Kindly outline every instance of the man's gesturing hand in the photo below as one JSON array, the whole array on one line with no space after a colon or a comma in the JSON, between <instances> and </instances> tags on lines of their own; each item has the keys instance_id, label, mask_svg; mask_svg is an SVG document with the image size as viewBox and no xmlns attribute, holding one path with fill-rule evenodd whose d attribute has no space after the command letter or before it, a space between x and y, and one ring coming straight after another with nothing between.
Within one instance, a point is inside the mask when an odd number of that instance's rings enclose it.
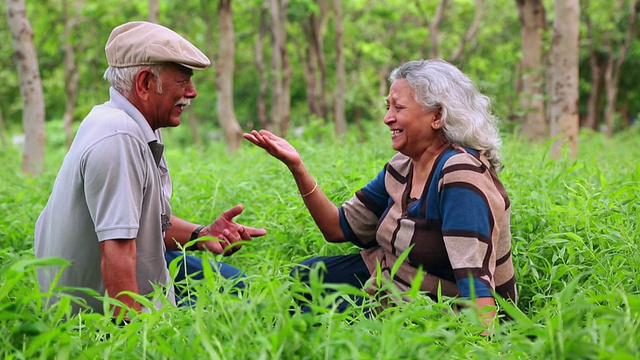
<instances>
[{"instance_id":1,"label":"man's gesturing hand","mask_svg":"<svg viewBox=\"0 0 640 360\"><path fill-rule=\"evenodd\" d=\"M201 249L210 251L217 254L223 254L226 256L230 255L239 250L241 247L240 241L250 240L254 237L263 236L268 232L264 229L254 228L235 223L232 219L242 213L244 209L242 205L237 205L223 212L213 223L201 230L200 237L207 236L219 239L218 241L212 240L201 242Z\"/></svg>"}]
</instances>

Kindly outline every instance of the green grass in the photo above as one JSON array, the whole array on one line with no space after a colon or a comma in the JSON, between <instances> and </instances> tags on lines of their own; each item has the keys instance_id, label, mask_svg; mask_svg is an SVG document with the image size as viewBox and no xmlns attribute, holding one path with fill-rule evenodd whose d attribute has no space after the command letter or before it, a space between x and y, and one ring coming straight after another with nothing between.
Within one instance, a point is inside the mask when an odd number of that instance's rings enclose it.
<instances>
[{"instance_id":1,"label":"green grass","mask_svg":"<svg viewBox=\"0 0 640 360\"><path fill-rule=\"evenodd\" d=\"M165 138L174 187L173 209L176 215L202 223L212 220L222 211L241 202L246 210L237 220L247 225L267 228L270 233L247 244L233 257L221 259L244 270L250 288L236 296L229 293L229 283L213 276L202 282L191 284L200 297L195 307L187 309L168 308L141 315L125 328L116 328L105 315L86 313L68 318L70 298L66 298L49 311L42 311L43 295L39 293L35 278L35 266L55 260L35 260L32 253L34 223L48 196L65 149L53 145L48 149L46 172L33 180L20 174L20 154L15 150L0 152L3 169L0 182L0 358L121 358L144 359L180 358L241 359L412 359L435 358L629 359L640 357L640 228L640 168L637 130L609 139L593 133L581 133L580 160L546 158L547 144L529 144L507 135L502 152L506 169L500 175L512 201L513 254L520 296L518 309L502 304L515 321L497 324L493 338L478 336L482 328L474 312L451 313L451 299L437 303L414 293L414 301L384 311L375 320L364 317L365 307L344 315L336 312L330 305L331 298L320 298L321 285L315 283L308 290L288 275L293 265L309 256L345 254L357 251L352 245L326 243L305 209L291 177L283 165L248 143L233 157L227 156L222 143L208 143L202 153L171 142L183 136L187 128L167 130ZM356 132L339 141L322 127L292 139L325 193L338 205L371 179L393 153L384 126L370 127L366 142ZM314 296L314 314L290 313L291 305L305 292Z\"/></svg>"}]
</instances>

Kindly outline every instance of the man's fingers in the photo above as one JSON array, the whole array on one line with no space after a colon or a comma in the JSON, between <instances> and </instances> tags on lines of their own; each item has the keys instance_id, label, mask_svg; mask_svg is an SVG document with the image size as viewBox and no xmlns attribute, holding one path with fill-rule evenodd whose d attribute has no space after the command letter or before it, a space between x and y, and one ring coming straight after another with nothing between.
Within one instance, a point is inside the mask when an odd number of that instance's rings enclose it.
<instances>
[{"instance_id":1,"label":"man's fingers","mask_svg":"<svg viewBox=\"0 0 640 360\"><path fill-rule=\"evenodd\" d=\"M215 254L222 254L223 250L223 246L220 242L216 241L205 241L207 242L203 242L203 247L207 250Z\"/></svg>"},{"instance_id":2,"label":"man's fingers","mask_svg":"<svg viewBox=\"0 0 640 360\"><path fill-rule=\"evenodd\" d=\"M228 256L240 249L241 245L240 244L234 245L241 241L241 234L239 233L240 229L237 231L232 232L227 229L223 231L224 240L222 240L224 245L223 247L224 255Z\"/></svg>"},{"instance_id":3,"label":"man's fingers","mask_svg":"<svg viewBox=\"0 0 640 360\"><path fill-rule=\"evenodd\" d=\"M248 234L252 237L258 237L263 236L267 234L267 230L265 229L260 228L256 228L244 226L245 229Z\"/></svg>"},{"instance_id":4,"label":"man's fingers","mask_svg":"<svg viewBox=\"0 0 640 360\"><path fill-rule=\"evenodd\" d=\"M230 231L227 229L226 228L223 232L224 240L226 240L229 244L237 242L241 240L241 235L236 231Z\"/></svg>"},{"instance_id":5,"label":"man's fingers","mask_svg":"<svg viewBox=\"0 0 640 360\"><path fill-rule=\"evenodd\" d=\"M235 217L242 213L244 209L243 210L243 206L239 204L230 209L227 210L222 213L221 217L225 218L225 219L230 221Z\"/></svg>"},{"instance_id":6,"label":"man's fingers","mask_svg":"<svg viewBox=\"0 0 640 360\"><path fill-rule=\"evenodd\" d=\"M247 230L245 226L240 225L237 229L239 236L241 240L251 240L251 236Z\"/></svg>"}]
</instances>

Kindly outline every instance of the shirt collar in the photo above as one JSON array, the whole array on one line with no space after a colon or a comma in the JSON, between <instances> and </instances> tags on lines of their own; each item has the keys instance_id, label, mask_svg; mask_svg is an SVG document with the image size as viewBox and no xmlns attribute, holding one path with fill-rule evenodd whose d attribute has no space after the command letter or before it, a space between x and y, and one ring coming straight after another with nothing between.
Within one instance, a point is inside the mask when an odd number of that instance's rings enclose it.
<instances>
[{"instance_id":1,"label":"shirt collar","mask_svg":"<svg viewBox=\"0 0 640 360\"><path fill-rule=\"evenodd\" d=\"M113 87L110 87L109 91L110 95L110 100L108 103L109 106L123 110L126 114L132 118L141 129L144 135L144 137L147 143L154 141L159 141L158 137L140 111L125 97Z\"/></svg>"},{"instance_id":2,"label":"shirt collar","mask_svg":"<svg viewBox=\"0 0 640 360\"><path fill-rule=\"evenodd\" d=\"M157 166L159 164L162 158L164 146L161 137L160 130L153 131L151 127L140 111L125 97L113 87L110 87L109 91L110 95L110 99L108 105L122 110L130 117L133 119L140 128L146 141L149 145Z\"/></svg>"}]
</instances>

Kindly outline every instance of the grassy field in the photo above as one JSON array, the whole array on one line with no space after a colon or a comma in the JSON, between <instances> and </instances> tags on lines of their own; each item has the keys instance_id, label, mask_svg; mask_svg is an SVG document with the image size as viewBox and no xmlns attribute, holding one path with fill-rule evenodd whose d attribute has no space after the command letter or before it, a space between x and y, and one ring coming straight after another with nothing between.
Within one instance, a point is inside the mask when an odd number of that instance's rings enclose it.
<instances>
[{"instance_id":1,"label":"grassy field","mask_svg":"<svg viewBox=\"0 0 640 360\"><path fill-rule=\"evenodd\" d=\"M130 325L119 329L103 315L86 313L66 319L71 299L67 298L49 311L42 311L43 298L35 282L35 266L54 260L36 261L33 256L33 225L47 198L65 150L53 139L48 150L46 172L34 179L20 175L20 154L13 150L0 151L0 183L0 357L8 359L59 358L196 359L422 359L426 358L635 359L640 357L640 165L639 130L609 139L593 133L582 133L579 160L547 159L547 144L530 144L506 136L502 153L506 170L499 174L512 200L513 255L520 296L518 308L504 307L515 321L497 324L492 338L481 337L481 324L472 312L451 313L451 298L436 303L416 293L408 294L416 300L387 310L371 320L363 307L341 315L327 305L333 298L319 298L320 284L305 288L287 275L294 264L310 256L354 253L358 249L347 244L333 245L325 242L306 211L294 183L282 164L247 143L234 157L227 156L222 143L210 143L199 153L186 141L186 128L166 132L167 154L174 185L173 213L203 224L238 202L247 208L237 221L248 225L267 228L270 233L245 245L239 253L223 260L244 270L249 288L235 297L223 279L212 278L192 286L200 297L195 307L186 309L167 308L137 317ZM326 194L337 204L347 199L377 173L392 154L387 129L376 124L364 135L354 132L338 142L321 126L291 139ZM304 293L314 295L313 313L290 312L292 304Z\"/></svg>"}]
</instances>

